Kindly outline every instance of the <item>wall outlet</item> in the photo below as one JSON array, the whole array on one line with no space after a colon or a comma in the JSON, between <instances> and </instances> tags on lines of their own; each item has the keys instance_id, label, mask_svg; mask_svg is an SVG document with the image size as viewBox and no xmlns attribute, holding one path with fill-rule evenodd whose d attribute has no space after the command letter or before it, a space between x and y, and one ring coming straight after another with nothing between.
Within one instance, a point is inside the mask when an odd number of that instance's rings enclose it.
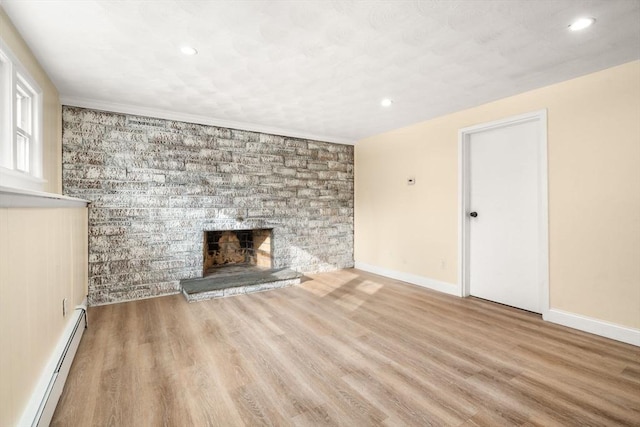
<instances>
[{"instance_id":1,"label":"wall outlet","mask_svg":"<svg viewBox=\"0 0 640 427\"><path fill-rule=\"evenodd\" d=\"M441 269L444 270L446 269L446 261L443 259L441 259Z\"/></svg>"},{"instance_id":2,"label":"wall outlet","mask_svg":"<svg viewBox=\"0 0 640 427\"><path fill-rule=\"evenodd\" d=\"M62 302L62 312L64 318L66 316L67 308L67 300L65 297Z\"/></svg>"}]
</instances>

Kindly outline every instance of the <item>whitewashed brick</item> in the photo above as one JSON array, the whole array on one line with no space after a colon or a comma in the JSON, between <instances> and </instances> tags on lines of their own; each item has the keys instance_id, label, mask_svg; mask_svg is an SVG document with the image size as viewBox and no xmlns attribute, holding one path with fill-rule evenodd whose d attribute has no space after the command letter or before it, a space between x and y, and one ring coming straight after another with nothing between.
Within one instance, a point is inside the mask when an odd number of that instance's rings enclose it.
<instances>
[{"instance_id":1,"label":"whitewashed brick","mask_svg":"<svg viewBox=\"0 0 640 427\"><path fill-rule=\"evenodd\" d=\"M65 194L81 196L92 201L89 211L89 302L97 304L176 293L181 279L199 277L202 273L203 230L273 228L273 267L289 267L304 273L323 271L353 266L353 147L322 142L151 118L110 113L65 106L63 110L63 185Z\"/></svg>"}]
</instances>

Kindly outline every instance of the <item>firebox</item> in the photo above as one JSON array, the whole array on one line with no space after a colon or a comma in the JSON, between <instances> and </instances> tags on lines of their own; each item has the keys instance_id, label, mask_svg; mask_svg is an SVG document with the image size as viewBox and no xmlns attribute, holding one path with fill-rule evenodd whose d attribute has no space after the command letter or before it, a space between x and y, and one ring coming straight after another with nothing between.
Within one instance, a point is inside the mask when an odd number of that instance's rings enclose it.
<instances>
[{"instance_id":1,"label":"firebox","mask_svg":"<svg viewBox=\"0 0 640 427\"><path fill-rule=\"evenodd\" d=\"M224 230L204 231L203 260L203 276L215 273L218 268L226 266L235 265L239 266L245 265L271 268L271 239L272 229L253 229L249 230Z\"/></svg>"}]
</instances>

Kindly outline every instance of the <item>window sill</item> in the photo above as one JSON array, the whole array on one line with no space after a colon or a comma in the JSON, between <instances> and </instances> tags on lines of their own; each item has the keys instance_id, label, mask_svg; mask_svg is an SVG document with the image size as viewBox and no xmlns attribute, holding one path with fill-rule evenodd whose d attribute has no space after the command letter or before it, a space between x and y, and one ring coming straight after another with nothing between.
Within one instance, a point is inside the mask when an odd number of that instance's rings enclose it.
<instances>
[{"instance_id":1,"label":"window sill","mask_svg":"<svg viewBox=\"0 0 640 427\"><path fill-rule=\"evenodd\" d=\"M0 208L63 208L86 207L90 201L57 194L31 190L20 189L3 186L0 186Z\"/></svg>"},{"instance_id":2,"label":"window sill","mask_svg":"<svg viewBox=\"0 0 640 427\"><path fill-rule=\"evenodd\" d=\"M48 182L44 179L35 177L26 173L20 172L0 166L0 187L21 189L25 189L25 191L42 191L46 182Z\"/></svg>"}]
</instances>

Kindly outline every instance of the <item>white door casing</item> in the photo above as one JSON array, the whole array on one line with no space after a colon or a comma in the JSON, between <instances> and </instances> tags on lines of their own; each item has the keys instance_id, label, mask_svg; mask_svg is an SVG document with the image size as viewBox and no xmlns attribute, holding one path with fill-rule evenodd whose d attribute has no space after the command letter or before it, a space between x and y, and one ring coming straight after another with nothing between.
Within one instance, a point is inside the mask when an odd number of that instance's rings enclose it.
<instances>
[{"instance_id":1,"label":"white door casing","mask_svg":"<svg viewBox=\"0 0 640 427\"><path fill-rule=\"evenodd\" d=\"M548 255L547 143L546 109L497 121L461 129L459 135L459 281L461 296L473 295L532 311L545 314L549 310ZM469 212L477 211L477 218L470 217Z\"/></svg>"}]
</instances>

